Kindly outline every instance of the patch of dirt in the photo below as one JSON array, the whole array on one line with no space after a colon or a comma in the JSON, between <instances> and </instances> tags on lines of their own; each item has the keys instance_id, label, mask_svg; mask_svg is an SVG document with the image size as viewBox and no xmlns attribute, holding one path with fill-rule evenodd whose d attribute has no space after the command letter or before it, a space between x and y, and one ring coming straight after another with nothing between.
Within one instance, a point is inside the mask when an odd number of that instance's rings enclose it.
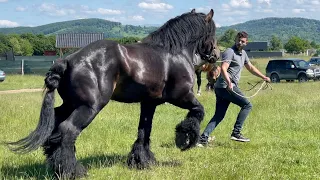
<instances>
[{"instance_id":1,"label":"patch of dirt","mask_svg":"<svg viewBox=\"0 0 320 180\"><path fill-rule=\"evenodd\" d=\"M42 89L21 89L17 90L8 90L0 91L0 94L12 94L16 93L31 92L39 92L44 90Z\"/></svg>"}]
</instances>

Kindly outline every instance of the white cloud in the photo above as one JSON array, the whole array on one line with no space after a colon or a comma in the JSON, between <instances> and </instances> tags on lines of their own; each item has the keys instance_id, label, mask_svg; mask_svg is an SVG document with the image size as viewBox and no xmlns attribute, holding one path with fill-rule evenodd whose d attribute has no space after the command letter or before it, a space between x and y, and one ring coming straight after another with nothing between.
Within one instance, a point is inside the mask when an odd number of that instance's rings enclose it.
<instances>
[{"instance_id":1,"label":"white cloud","mask_svg":"<svg viewBox=\"0 0 320 180\"><path fill-rule=\"evenodd\" d=\"M311 3L313 5L319 5L320 4L319 0L312 0Z\"/></svg>"},{"instance_id":2,"label":"white cloud","mask_svg":"<svg viewBox=\"0 0 320 180\"><path fill-rule=\"evenodd\" d=\"M271 0L258 0L258 3L261 4L265 4L269 6L271 6Z\"/></svg>"},{"instance_id":3,"label":"white cloud","mask_svg":"<svg viewBox=\"0 0 320 180\"><path fill-rule=\"evenodd\" d=\"M117 18L113 17L111 18L105 18L105 20L116 22L117 22L121 21Z\"/></svg>"},{"instance_id":4,"label":"white cloud","mask_svg":"<svg viewBox=\"0 0 320 180\"><path fill-rule=\"evenodd\" d=\"M174 8L173 7L173 6L169 4L163 3L156 3L152 2L150 3L144 2L142 2L138 4L139 7L143 9L147 9L159 11L166 11Z\"/></svg>"},{"instance_id":5,"label":"white cloud","mask_svg":"<svg viewBox=\"0 0 320 180\"><path fill-rule=\"evenodd\" d=\"M131 19L135 21L144 21L145 20L143 16L137 15L136 16L128 17Z\"/></svg>"},{"instance_id":6,"label":"white cloud","mask_svg":"<svg viewBox=\"0 0 320 180\"><path fill-rule=\"evenodd\" d=\"M0 3L9 1L7 0L0 0Z\"/></svg>"},{"instance_id":7,"label":"white cloud","mask_svg":"<svg viewBox=\"0 0 320 180\"><path fill-rule=\"evenodd\" d=\"M300 13L305 12L305 9L292 9L292 12L297 14Z\"/></svg>"},{"instance_id":8,"label":"white cloud","mask_svg":"<svg viewBox=\"0 0 320 180\"><path fill-rule=\"evenodd\" d=\"M116 10L108 9L98 8L97 12L100 14L107 15L117 15L121 14L121 11L120 10Z\"/></svg>"},{"instance_id":9,"label":"white cloud","mask_svg":"<svg viewBox=\"0 0 320 180\"><path fill-rule=\"evenodd\" d=\"M208 6L204 7L202 7L196 8L196 12L200 12L205 13L211 12L210 11L212 8ZM191 7L190 11L192 9Z\"/></svg>"},{"instance_id":10,"label":"white cloud","mask_svg":"<svg viewBox=\"0 0 320 180\"><path fill-rule=\"evenodd\" d=\"M234 11L224 12L221 14L226 15L238 15L236 16L241 15L247 15L248 13L248 11L242 11L236 10Z\"/></svg>"},{"instance_id":11,"label":"white cloud","mask_svg":"<svg viewBox=\"0 0 320 180\"><path fill-rule=\"evenodd\" d=\"M231 0L229 3L231 7L240 7L247 8L251 8L252 6L249 1L250 0Z\"/></svg>"},{"instance_id":12,"label":"white cloud","mask_svg":"<svg viewBox=\"0 0 320 180\"><path fill-rule=\"evenodd\" d=\"M20 25L16 22L14 22L7 20L0 20L0 27L16 27Z\"/></svg>"},{"instance_id":13,"label":"white cloud","mask_svg":"<svg viewBox=\"0 0 320 180\"><path fill-rule=\"evenodd\" d=\"M38 9L41 10L39 11L47 14L50 16L64 16L72 14L75 14L76 12L75 10L71 9L65 9L58 7L54 4L50 4L44 3L43 4L42 3Z\"/></svg>"},{"instance_id":14,"label":"white cloud","mask_svg":"<svg viewBox=\"0 0 320 180\"><path fill-rule=\"evenodd\" d=\"M18 6L20 7L16 7L16 11L22 12L27 10L27 7Z\"/></svg>"},{"instance_id":15,"label":"white cloud","mask_svg":"<svg viewBox=\"0 0 320 180\"><path fill-rule=\"evenodd\" d=\"M304 0L296 0L296 3L299 4L304 4Z\"/></svg>"},{"instance_id":16,"label":"white cloud","mask_svg":"<svg viewBox=\"0 0 320 180\"><path fill-rule=\"evenodd\" d=\"M147 2L160 3L162 1L160 0L146 0Z\"/></svg>"},{"instance_id":17,"label":"white cloud","mask_svg":"<svg viewBox=\"0 0 320 180\"><path fill-rule=\"evenodd\" d=\"M121 16L117 17L108 17L104 19L107 20L115 22L123 22L127 20L127 18Z\"/></svg>"},{"instance_id":18,"label":"white cloud","mask_svg":"<svg viewBox=\"0 0 320 180\"><path fill-rule=\"evenodd\" d=\"M275 11L272 9L261 9L255 12L269 13L273 13Z\"/></svg>"},{"instance_id":19,"label":"white cloud","mask_svg":"<svg viewBox=\"0 0 320 180\"><path fill-rule=\"evenodd\" d=\"M215 24L217 28L221 27L222 26L218 23L215 23Z\"/></svg>"}]
</instances>

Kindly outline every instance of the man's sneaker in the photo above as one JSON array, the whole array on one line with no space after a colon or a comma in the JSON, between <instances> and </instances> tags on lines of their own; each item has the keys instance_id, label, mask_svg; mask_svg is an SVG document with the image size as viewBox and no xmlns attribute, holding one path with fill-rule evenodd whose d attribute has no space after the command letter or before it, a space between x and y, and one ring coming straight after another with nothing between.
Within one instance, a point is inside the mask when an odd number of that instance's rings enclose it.
<instances>
[{"instance_id":1,"label":"man's sneaker","mask_svg":"<svg viewBox=\"0 0 320 180\"><path fill-rule=\"evenodd\" d=\"M250 139L245 137L240 133L236 133L238 134L232 134L231 136L231 140L233 140L243 142L250 142Z\"/></svg>"},{"instance_id":2,"label":"man's sneaker","mask_svg":"<svg viewBox=\"0 0 320 180\"><path fill-rule=\"evenodd\" d=\"M203 147L207 145L208 143L208 137L204 136L201 135L197 144L198 147Z\"/></svg>"}]
</instances>

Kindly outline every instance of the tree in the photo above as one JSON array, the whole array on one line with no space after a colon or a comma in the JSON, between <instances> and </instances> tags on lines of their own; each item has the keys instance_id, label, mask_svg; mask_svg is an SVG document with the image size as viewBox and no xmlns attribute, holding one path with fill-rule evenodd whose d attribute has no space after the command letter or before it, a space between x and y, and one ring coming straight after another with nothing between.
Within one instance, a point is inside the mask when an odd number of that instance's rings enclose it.
<instances>
[{"instance_id":1,"label":"tree","mask_svg":"<svg viewBox=\"0 0 320 180\"><path fill-rule=\"evenodd\" d=\"M270 50L274 51L279 50L283 47L281 46L283 46L281 41L280 38L279 38L274 35L272 35L270 42Z\"/></svg>"},{"instance_id":2,"label":"tree","mask_svg":"<svg viewBox=\"0 0 320 180\"><path fill-rule=\"evenodd\" d=\"M235 39L237 32L235 29L228 29L228 30L224 32L224 34L220 37L218 41L219 45L219 46L228 47L232 47L230 46L234 45L235 41Z\"/></svg>"},{"instance_id":3,"label":"tree","mask_svg":"<svg viewBox=\"0 0 320 180\"><path fill-rule=\"evenodd\" d=\"M12 47L15 55L22 55L22 52L21 47L19 41L21 39L16 36L12 36L10 37L9 38L10 46Z\"/></svg>"},{"instance_id":4,"label":"tree","mask_svg":"<svg viewBox=\"0 0 320 180\"><path fill-rule=\"evenodd\" d=\"M33 47L30 42L26 39L20 39L20 45L22 54L20 55L25 56L32 56L34 51L33 52Z\"/></svg>"},{"instance_id":5,"label":"tree","mask_svg":"<svg viewBox=\"0 0 320 180\"><path fill-rule=\"evenodd\" d=\"M8 51L10 48L9 46L10 44L8 37L5 35L0 33L0 54L2 54Z\"/></svg>"},{"instance_id":6,"label":"tree","mask_svg":"<svg viewBox=\"0 0 320 180\"><path fill-rule=\"evenodd\" d=\"M319 49L320 47L318 44L317 45L315 41L311 41L313 42L310 42L310 46L315 49Z\"/></svg>"},{"instance_id":7,"label":"tree","mask_svg":"<svg viewBox=\"0 0 320 180\"><path fill-rule=\"evenodd\" d=\"M309 48L311 47L309 42L306 40L300 38L296 36L292 36L294 37L291 37L287 43L286 43L284 47L288 53L299 53L304 52Z\"/></svg>"}]
</instances>

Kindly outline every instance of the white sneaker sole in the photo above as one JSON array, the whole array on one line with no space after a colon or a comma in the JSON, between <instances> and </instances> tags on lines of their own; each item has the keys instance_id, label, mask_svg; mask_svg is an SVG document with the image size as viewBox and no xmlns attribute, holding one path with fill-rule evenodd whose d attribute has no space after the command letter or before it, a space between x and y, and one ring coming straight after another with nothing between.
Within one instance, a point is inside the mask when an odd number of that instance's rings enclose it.
<instances>
[{"instance_id":1,"label":"white sneaker sole","mask_svg":"<svg viewBox=\"0 0 320 180\"><path fill-rule=\"evenodd\" d=\"M241 139L239 139L235 137L231 137L230 139L235 141L244 142L250 142L250 139L245 139L247 140Z\"/></svg>"}]
</instances>

